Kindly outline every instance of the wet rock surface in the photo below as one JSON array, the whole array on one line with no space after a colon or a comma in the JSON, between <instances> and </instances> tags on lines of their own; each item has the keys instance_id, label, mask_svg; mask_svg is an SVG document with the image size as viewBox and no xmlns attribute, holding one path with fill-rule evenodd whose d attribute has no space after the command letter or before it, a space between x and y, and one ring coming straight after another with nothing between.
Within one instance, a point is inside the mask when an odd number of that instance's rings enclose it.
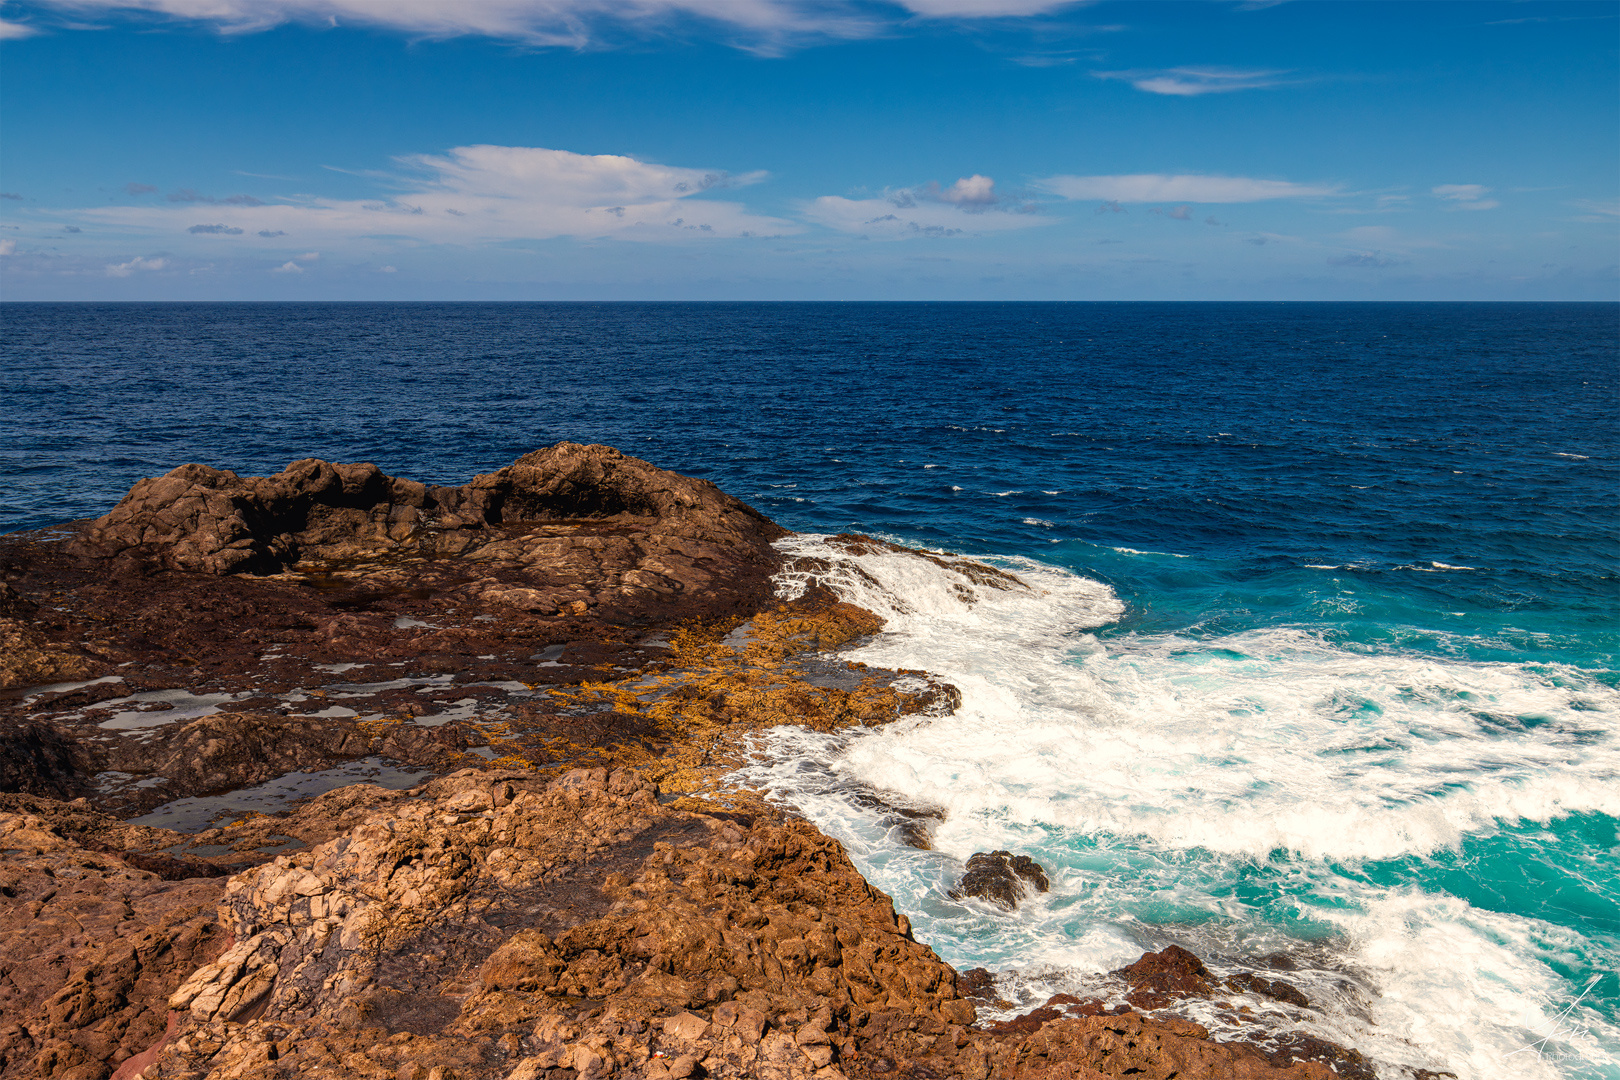
<instances>
[{"instance_id":1,"label":"wet rock surface","mask_svg":"<svg viewBox=\"0 0 1620 1080\"><path fill-rule=\"evenodd\" d=\"M949 893L954 899L971 896L987 900L1007 910L1013 910L1031 892L1049 892L1050 884L1043 868L1027 856L1012 854L1004 849L987 853L981 852L971 855L958 887Z\"/></svg>"},{"instance_id":2,"label":"wet rock surface","mask_svg":"<svg viewBox=\"0 0 1620 1080\"><path fill-rule=\"evenodd\" d=\"M604 448L561 444L456 488L415 484L367 467L304 461L265 479L188 466L142 484L100 521L0 539L0 1078L377 1076L405 1080L735 1076L780 1078L1212 1076L1325 1079L1355 1063L1333 1045L1221 1042L1172 1011L1185 993L1227 993L1178 957L1137 973L1161 1015L1056 1001L1003 1025L975 1024L976 1002L1000 1008L989 972L960 981L826 836L722 779L748 757L750 733L785 722L828 731L953 710L960 695L926 673L882 671L836 660L833 651L881 629L881 619L810 585L775 596L780 528L717 489ZM999 851L974 856L991 900L1047 886L1030 860ZM903 837L926 849L938 810L883 804ZM977 586L1027 588L1006 572L951 559ZM1251 972L1243 992L1286 1003L1297 988ZM852 550L892 546L853 535L836 540Z\"/></svg>"}]
</instances>

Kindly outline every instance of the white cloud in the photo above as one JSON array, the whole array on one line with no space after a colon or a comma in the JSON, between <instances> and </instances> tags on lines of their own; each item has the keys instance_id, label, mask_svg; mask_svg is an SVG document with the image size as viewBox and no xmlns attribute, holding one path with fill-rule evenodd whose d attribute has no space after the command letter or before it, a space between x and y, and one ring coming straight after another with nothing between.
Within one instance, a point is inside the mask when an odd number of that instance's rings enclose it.
<instances>
[{"instance_id":1,"label":"white cloud","mask_svg":"<svg viewBox=\"0 0 1620 1080\"><path fill-rule=\"evenodd\" d=\"M1500 203L1496 200L1485 197L1491 189L1477 184L1449 184L1432 187L1431 193L1449 204L1448 209L1459 210L1487 210L1499 207Z\"/></svg>"},{"instance_id":2,"label":"white cloud","mask_svg":"<svg viewBox=\"0 0 1620 1080\"><path fill-rule=\"evenodd\" d=\"M1129 175L1087 176L1059 175L1035 182L1038 188L1067 199L1122 203L1166 202L1210 203L1245 203L1280 199L1325 197L1338 194L1336 187L1251 178L1196 175L1133 174Z\"/></svg>"},{"instance_id":3,"label":"white cloud","mask_svg":"<svg viewBox=\"0 0 1620 1080\"><path fill-rule=\"evenodd\" d=\"M1285 70L1249 70L1214 67L1179 67L1153 70L1095 71L1093 75L1101 79L1127 81L1137 89L1150 93L1174 96L1195 96L1288 85L1290 81L1279 78L1290 73Z\"/></svg>"},{"instance_id":4,"label":"white cloud","mask_svg":"<svg viewBox=\"0 0 1620 1080\"><path fill-rule=\"evenodd\" d=\"M708 190L753 184L767 177L762 171L734 177L722 172L654 165L621 155L587 155L543 148L478 145L452 149L447 156L421 155L400 159L402 163L438 173L433 186L444 192L463 193L476 197L525 198L542 191L552 203L580 207L592 207L614 202L670 201Z\"/></svg>"},{"instance_id":5,"label":"white cloud","mask_svg":"<svg viewBox=\"0 0 1620 1080\"><path fill-rule=\"evenodd\" d=\"M415 175L392 177L399 189L391 199L349 200L318 198L242 207L231 212L236 228L266 237L287 234L320 239L324 247L345 240L392 238L387 242L473 245L560 237L617 238L655 242L798 232L802 228L790 221L753 214L741 203L693 196L762 180L763 172L734 177L722 171L657 165L618 155L585 155L543 148L481 145L455 148L442 155L415 155L398 161ZM188 208L157 204L85 208L79 216L100 226L168 236L186 230Z\"/></svg>"},{"instance_id":6,"label":"white cloud","mask_svg":"<svg viewBox=\"0 0 1620 1080\"><path fill-rule=\"evenodd\" d=\"M254 33L293 21L319 26L368 25L430 39L474 35L522 41L532 45L580 48L599 40L609 26L643 34L675 18L697 18L733 32L742 47L770 53L789 43L809 40L862 38L884 33L902 12L927 18L972 19L1034 16L1070 5L1076 0L892 0L886 4L864 0L526 0L40 0L45 4L76 13L147 12L214 26L224 34Z\"/></svg>"},{"instance_id":7,"label":"white cloud","mask_svg":"<svg viewBox=\"0 0 1620 1080\"><path fill-rule=\"evenodd\" d=\"M40 33L36 28L0 18L0 40L15 40L30 37Z\"/></svg>"},{"instance_id":8,"label":"white cloud","mask_svg":"<svg viewBox=\"0 0 1620 1080\"><path fill-rule=\"evenodd\" d=\"M109 264L105 267L106 275L114 277L128 277L138 271L157 271L166 268L169 264L165 258L143 258L137 257L129 261L121 264Z\"/></svg>"},{"instance_id":9,"label":"white cloud","mask_svg":"<svg viewBox=\"0 0 1620 1080\"><path fill-rule=\"evenodd\" d=\"M389 274L397 273L397 268L391 265L385 265L379 268L379 272Z\"/></svg>"},{"instance_id":10,"label":"white cloud","mask_svg":"<svg viewBox=\"0 0 1620 1080\"><path fill-rule=\"evenodd\" d=\"M273 268L270 272L274 273L295 274L301 274L305 272L303 267L296 262L289 260L280 266Z\"/></svg>"},{"instance_id":11,"label":"white cloud","mask_svg":"<svg viewBox=\"0 0 1620 1080\"><path fill-rule=\"evenodd\" d=\"M312 251L294 257L296 261L303 262L316 261L320 259L320 253Z\"/></svg>"},{"instance_id":12,"label":"white cloud","mask_svg":"<svg viewBox=\"0 0 1620 1080\"><path fill-rule=\"evenodd\" d=\"M997 197L994 192L994 181L989 177L976 174L970 177L960 178L949 188L937 189L932 193L940 201L956 205L991 205L997 202Z\"/></svg>"},{"instance_id":13,"label":"white cloud","mask_svg":"<svg viewBox=\"0 0 1620 1080\"><path fill-rule=\"evenodd\" d=\"M6 256L15 254L16 248L16 241L13 239L0 240L0 256Z\"/></svg>"},{"instance_id":14,"label":"white cloud","mask_svg":"<svg viewBox=\"0 0 1620 1080\"><path fill-rule=\"evenodd\" d=\"M935 182L916 188L887 190L882 197L852 199L836 196L822 196L803 206L804 216L813 222L846 233L894 238L923 236L942 237L1021 228L1047 223L1033 213L1034 206L1020 200L1007 205L994 188L994 179L976 173L944 187Z\"/></svg>"},{"instance_id":15,"label":"white cloud","mask_svg":"<svg viewBox=\"0 0 1620 1080\"><path fill-rule=\"evenodd\" d=\"M1041 14L1074 4L1076 0L899 0L902 6L916 14L928 17L951 18L1015 17Z\"/></svg>"}]
</instances>

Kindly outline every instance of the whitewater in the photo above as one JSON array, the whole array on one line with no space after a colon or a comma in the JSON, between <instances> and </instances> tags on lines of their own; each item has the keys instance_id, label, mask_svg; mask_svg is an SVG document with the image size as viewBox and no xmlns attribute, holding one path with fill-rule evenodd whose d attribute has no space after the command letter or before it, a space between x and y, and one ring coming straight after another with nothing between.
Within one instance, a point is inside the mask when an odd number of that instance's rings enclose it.
<instances>
[{"instance_id":1,"label":"whitewater","mask_svg":"<svg viewBox=\"0 0 1620 1080\"><path fill-rule=\"evenodd\" d=\"M1224 634L1128 633L1098 639L1126 608L1107 584L1023 557L992 560L1023 584L998 588L946 558L859 549L815 535L782 541L789 562L778 587L789 598L813 581L887 618L886 629L845 658L883 667L928 669L963 691L954 715L916 718L849 736L776 729L740 782L762 787L842 841L867 875L912 915L918 935L956 966L1002 972L1000 992L1025 1011L1054 993L1106 991L1105 972L1174 942L1197 953L1218 972L1255 968L1265 957L1287 956L1292 979L1328 1018L1271 1003L1269 1019L1242 1028L1195 1016L1228 1037L1296 1028L1361 1049L1389 1077L1396 1066L1452 1070L1462 1079L1612 1076L1620 1060L1620 1023L1583 983L1581 971L1620 969L1620 942L1541 918L1480 908L1434 885L1436 859L1485 875L1477 844L1559 849L1549 829L1584 815L1620 815L1620 692L1568 666L1446 659L1408 651L1349 649L1308 625L1257 627ZM1054 885L1013 914L947 896L970 853L1001 848L1034 856ZM929 852L909 848L865 793L894 805L944 812ZM1601 872L1602 853L1564 844L1568 873Z\"/></svg>"}]
</instances>

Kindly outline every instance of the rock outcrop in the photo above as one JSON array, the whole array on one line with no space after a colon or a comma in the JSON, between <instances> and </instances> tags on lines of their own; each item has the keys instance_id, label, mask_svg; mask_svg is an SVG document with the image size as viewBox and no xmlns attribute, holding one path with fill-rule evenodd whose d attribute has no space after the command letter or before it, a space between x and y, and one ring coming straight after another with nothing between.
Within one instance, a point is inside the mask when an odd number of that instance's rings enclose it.
<instances>
[{"instance_id":1,"label":"rock outcrop","mask_svg":"<svg viewBox=\"0 0 1620 1080\"><path fill-rule=\"evenodd\" d=\"M563 443L528 454L509 466L456 487L435 486L386 475L373 464L335 464L316 459L298 460L273 477L251 478L197 464L184 465L163 476L138 482L110 513L90 525L79 544L89 553L146 559L170 568L216 574L277 572L304 560L344 560L403 550L428 556L467 555L488 545L492 529L508 533L539 524L613 520L622 534L641 532L637 564L623 567L627 585L655 593L685 588L706 560L765 557L768 544L786 531L710 483L663 470L606 446ZM567 545L551 544L503 553L527 561L555 558Z\"/></svg>"},{"instance_id":2,"label":"rock outcrop","mask_svg":"<svg viewBox=\"0 0 1620 1080\"><path fill-rule=\"evenodd\" d=\"M1044 869L1027 855L1013 855L1004 849L987 853L981 852L971 855L958 887L949 893L954 899L971 896L987 900L1007 910L1013 910L1027 896L1030 889L1043 893L1049 891L1050 884Z\"/></svg>"},{"instance_id":3,"label":"rock outcrop","mask_svg":"<svg viewBox=\"0 0 1620 1080\"><path fill-rule=\"evenodd\" d=\"M493 756L544 767L615 762L648 765L705 728L704 751L670 758L670 768L723 765L715 738L738 742L744 729L776 723L873 723L932 705L948 688L908 696L885 689L896 673L846 671L834 663L809 680L797 660L880 628L881 620L818 591L779 605L770 577L782 561L771 544L784 530L716 487L601 447L562 443L456 488L433 487L386 476L373 466L302 461L269 478L245 478L194 464L137 484L110 514L73 530L0 537L0 790L94 800L103 808L135 814L176 798L229 791L295 770L318 771L369 757L445 772Z\"/></svg>"}]
</instances>

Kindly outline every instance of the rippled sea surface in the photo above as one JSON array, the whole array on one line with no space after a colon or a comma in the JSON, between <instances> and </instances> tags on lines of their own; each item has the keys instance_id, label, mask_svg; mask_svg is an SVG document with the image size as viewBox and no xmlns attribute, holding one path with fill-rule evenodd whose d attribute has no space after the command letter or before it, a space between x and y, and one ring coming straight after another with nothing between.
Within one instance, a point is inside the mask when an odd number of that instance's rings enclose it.
<instances>
[{"instance_id":1,"label":"rippled sea surface","mask_svg":"<svg viewBox=\"0 0 1620 1080\"><path fill-rule=\"evenodd\" d=\"M1100 986L1097 974L1174 941L1234 971L1281 954L1321 1012L1268 1018L1358 1045L1391 1077L1420 1066L1470 1077L1620 1077L1620 628L1620 309L1614 305L1322 304L6 305L0 311L0 532L104 513L135 480L192 460L259 475L306 456L369 462L421 481L458 482L558 439L609 443L668 468L707 477L801 533L789 552L829 554L816 535L853 530L992 559L1032 586L964 605L948 570L901 556L838 557L829 584L890 618L861 660L940 671L964 688L959 714L840 739L779 730L753 775L842 840L870 877L913 914L918 933L957 966L1009 970L1002 990L1021 1001ZM1054 889L1009 916L945 895L967 854L995 846L1030 852L1050 870ZM948 811L929 853L903 847L855 790Z\"/></svg>"}]
</instances>

